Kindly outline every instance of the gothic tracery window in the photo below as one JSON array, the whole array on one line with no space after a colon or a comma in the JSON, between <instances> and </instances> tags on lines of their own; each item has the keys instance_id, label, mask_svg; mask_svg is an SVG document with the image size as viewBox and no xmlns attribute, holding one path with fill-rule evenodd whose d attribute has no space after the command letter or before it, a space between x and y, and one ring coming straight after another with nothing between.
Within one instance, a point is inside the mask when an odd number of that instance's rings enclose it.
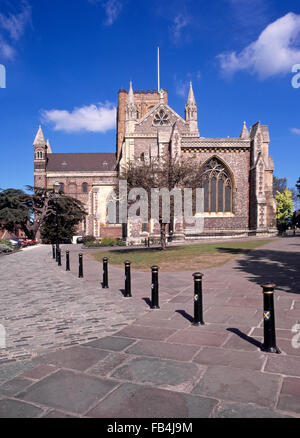
<instances>
[{"instance_id":1,"label":"gothic tracery window","mask_svg":"<svg viewBox=\"0 0 300 438\"><path fill-rule=\"evenodd\" d=\"M153 122L155 126L165 126L169 124L170 123L169 116L163 109L161 109L155 114L154 118L154 122Z\"/></svg>"},{"instance_id":2,"label":"gothic tracery window","mask_svg":"<svg viewBox=\"0 0 300 438\"><path fill-rule=\"evenodd\" d=\"M232 212L232 201L233 189L231 177L228 171L221 161L216 158L212 158L203 168L201 177L202 181L202 186L204 189L204 212L213 213L225 213Z\"/></svg>"}]
</instances>

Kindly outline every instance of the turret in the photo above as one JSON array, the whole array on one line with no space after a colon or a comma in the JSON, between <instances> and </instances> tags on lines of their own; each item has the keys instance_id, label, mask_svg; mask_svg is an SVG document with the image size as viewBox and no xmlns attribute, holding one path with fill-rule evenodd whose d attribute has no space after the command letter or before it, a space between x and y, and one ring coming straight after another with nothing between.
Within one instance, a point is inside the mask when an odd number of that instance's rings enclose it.
<instances>
[{"instance_id":1,"label":"turret","mask_svg":"<svg viewBox=\"0 0 300 438\"><path fill-rule=\"evenodd\" d=\"M197 111L197 105L196 103L192 85L192 82L190 82L190 88L188 97L187 102L185 106L185 119L189 124L190 128L190 132L197 133L198 133Z\"/></svg>"},{"instance_id":2,"label":"turret","mask_svg":"<svg viewBox=\"0 0 300 438\"><path fill-rule=\"evenodd\" d=\"M135 103L134 95L132 86L132 82L130 82L130 87L127 100L125 107L125 132L130 133L134 132L134 127L136 120L137 122L138 115L138 111L137 107Z\"/></svg>"},{"instance_id":3,"label":"turret","mask_svg":"<svg viewBox=\"0 0 300 438\"><path fill-rule=\"evenodd\" d=\"M48 147L41 127L40 125L33 144L34 148L34 185L37 187L46 187L46 173L47 155L47 151Z\"/></svg>"}]
</instances>

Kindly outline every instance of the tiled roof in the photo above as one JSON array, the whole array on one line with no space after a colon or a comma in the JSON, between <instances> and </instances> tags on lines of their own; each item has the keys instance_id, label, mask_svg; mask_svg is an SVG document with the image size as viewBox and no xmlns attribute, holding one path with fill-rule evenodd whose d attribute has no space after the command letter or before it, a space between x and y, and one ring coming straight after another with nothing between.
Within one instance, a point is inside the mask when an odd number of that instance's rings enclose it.
<instances>
[{"instance_id":1,"label":"tiled roof","mask_svg":"<svg viewBox=\"0 0 300 438\"><path fill-rule=\"evenodd\" d=\"M114 153L63 153L61 154L49 154L48 157L47 171L87 171L85 172L94 171L102 172L109 171L114 171L116 167L116 157Z\"/></svg>"}]
</instances>

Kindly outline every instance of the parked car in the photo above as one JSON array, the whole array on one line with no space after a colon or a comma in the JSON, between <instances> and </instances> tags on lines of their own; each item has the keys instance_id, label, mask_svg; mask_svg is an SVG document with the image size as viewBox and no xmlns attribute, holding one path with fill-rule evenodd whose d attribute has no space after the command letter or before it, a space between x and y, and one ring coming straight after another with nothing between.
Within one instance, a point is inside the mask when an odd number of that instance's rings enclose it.
<instances>
[{"instance_id":1,"label":"parked car","mask_svg":"<svg viewBox=\"0 0 300 438\"><path fill-rule=\"evenodd\" d=\"M20 247L21 245L18 239L9 239L10 243L15 247Z\"/></svg>"},{"instance_id":2,"label":"parked car","mask_svg":"<svg viewBox=\"0 0 300 438\"><path fill-rule=\"evenodd\" d=\"M22 242L24 242L28 245L26 246L32 246L37 245L37 241L35 240L29 239L27 239Z\"/></svg>"},{"instance_id":3,"label":"parked car","mask_svg":"<svg viewBox=\"0 0 300 438\"><path fill-rule=\"evenodd\" d=\"M78 237L76 241L77 244L83 244L84 242L83 237Z\"/></svg>"}]
</instances>

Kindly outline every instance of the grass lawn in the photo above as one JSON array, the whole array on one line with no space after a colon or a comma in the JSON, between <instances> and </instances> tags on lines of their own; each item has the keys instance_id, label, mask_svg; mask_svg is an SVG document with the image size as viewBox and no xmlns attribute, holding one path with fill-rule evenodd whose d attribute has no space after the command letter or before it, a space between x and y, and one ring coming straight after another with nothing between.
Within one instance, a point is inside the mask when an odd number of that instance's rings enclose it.
<instances>
[{"instance_id":1,"label":"grass lawn","mask_svg":"<svg viewBox=\"0 0 300 438\"><path fill-rule=\"evenodd\" d=\"M129 259L132 263L132 270L149 271L150 267L154 265L160 266L161 270L170 272L188 270L199 270L222 265L231 260L239 257L247 252L272 242L273 240L267 239L265 240L256 240L236 242L191 245L187 246L170 247L165 251L155 248L146 249L142 248L134 249L121 249L91 254L96 260L102 261L103 257L109 257L109 263L120 266L124 266L124 261Z\"/></svg>"}]
</instances>

